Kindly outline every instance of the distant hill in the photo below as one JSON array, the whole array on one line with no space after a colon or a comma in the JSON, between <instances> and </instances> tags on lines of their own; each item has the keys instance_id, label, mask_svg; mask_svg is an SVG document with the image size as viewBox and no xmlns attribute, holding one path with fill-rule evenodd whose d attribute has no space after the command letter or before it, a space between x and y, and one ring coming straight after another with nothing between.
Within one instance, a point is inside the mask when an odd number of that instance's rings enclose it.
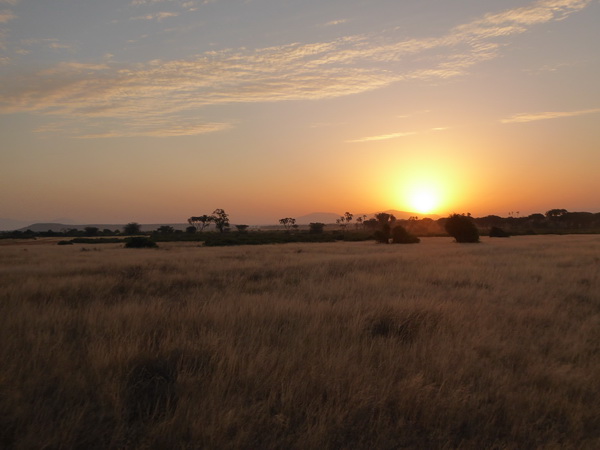
<instances>
[{"instance_id":1,"label":"distant hill","mask_svg":"<svg viewBox=\"0 0 600 450\"><path fill-rule=\"evenodd\" d=\"M101 230L107 229L112 230L120 230L122 231L125 224L90 224L76 225L60 223L35 223L18 229L18 231L25 231L29 229L34 232L44 232L49 230L55 232L59 232L63 230L70 229L84 230L87 227L95 227ZM161 226L166 225L171 226L175 229L184 230L190 225L186 223L162 223L158 224L141 224L141 231L151 231L155 230Z\"/></svg>"},{"instance_id":2,"label":"distant hill","mask_svg":"<svg viewBox=\"0 0 600 450\"><path fill-rule=\"evenodd\" d=\"M31 226L32 221L17 220L8 218L0 218L0 231L6 231L25 230ZM43 223L61 224L65 227L75 227L71 224L75 223L73 220L66 218L56 218ZM46 229L42 231L48 231Z\"/></svg>"},{"instance_id":3,"label":"distant hill","mask_svg":"<svg viewBox=\"0 0 600 450\"><path fill-rule=\"evenodd\" d=\"M30 222L28 222L20 220L16 220L8 218L0 218L0 231L13 231L25 226Z\"/></svg>"}]
</instances>

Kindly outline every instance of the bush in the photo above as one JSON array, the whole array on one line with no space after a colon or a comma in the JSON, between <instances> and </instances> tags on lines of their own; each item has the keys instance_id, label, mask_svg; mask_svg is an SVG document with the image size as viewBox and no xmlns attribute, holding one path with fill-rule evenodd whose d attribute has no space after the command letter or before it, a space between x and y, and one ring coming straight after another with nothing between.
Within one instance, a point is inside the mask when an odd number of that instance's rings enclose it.
<instances>
[{"instance_id":1,"label":"bush","mask_svg":"<svg viewBox=\"0 0 600 450\"><path fill-rule=\"evenodd\" d=\"M73 244L72 240L62 240L58 242L57 245L73 245Z\"/></svg>"},{"instance_id":2,"label":"bush","mask_svg":"<svg viewBox=\"0 0 600 450\"><path fill-rule=\"evenodd\" d=\"M131 222L124 226L123 233L127 235L132 235L139 234L141 231L141 225L135 222Z\"/></svg>"},{"instance_id":3,"label":"bush","mask_svg":"<svg viewBox=\"0 0 600 450\"><path fill-rule=\"evenodd\" d=\"M375 239L378 243L389 244L389 233L386 232L382 230L377 230L373 235Z\"/></svg>"},{"instance_id":4,"label":"bush","mask_svg":"<svg viewBox=\"0 0 600 450\"><path fill-rule=\"evenodd\" d=\"M456 242L463 243L475 243L479 242L479 233L473 220L469 215L453 214L446 220L445 227L446 232L451 236L455 238Z\"/></svg>"},{"instance_id":5,"label":"bush","mask_svg":"<svg viewBox=\"0 0 600 450\"><path fill-rule=\"evenodd\" d=\"M392 229L392 243L406 244L419 243L420 239L410 233L402 226L398 225Z\"/></svg>"},{"instance_id":6,"label":"bush","mask_svg":"<svg viewBox=\"0 0 600 450\"><path fill-rule=\"evenodd\" d=\"M316 222L314 223L310 223L309 226L309 233L314 234L319 234L323 233L323 232L325 225L324 223Z\"/></svg>"},{"instance_id":7,"label":"bush","mask_svg":"<svg viewBox=\"0 0 600 450\"><path fill-rule=\"evenodd\" d=\"M133 237L126 240L125 247L128 248L158 248L157 244L149 238L142 236L137 237Z\"/></svg>"},{"instance_id":8,"label":"bush","mask_svg":"<svg viewBox=\"0 0 600 450\"><path fill-rule=\"evenodd\" d=\"M490 229L489 237L494 237L505 238L510 237L509 233L498 227L494 226Z\"/></svg>"}]
</instances>

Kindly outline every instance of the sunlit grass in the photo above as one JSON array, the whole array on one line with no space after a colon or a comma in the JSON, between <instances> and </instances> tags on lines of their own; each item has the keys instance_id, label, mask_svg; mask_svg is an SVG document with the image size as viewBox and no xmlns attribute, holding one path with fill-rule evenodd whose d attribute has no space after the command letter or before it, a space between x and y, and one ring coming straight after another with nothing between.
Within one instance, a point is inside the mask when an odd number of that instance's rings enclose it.
<instances>
[{"instance_id":1,"label":"sunlit grass","mask_svg":"<svg viewBox=\"0 0 600 450\"><path fill-rule=\"evenodd\" d=\"M486 238L479 245L458 245L449 238L424 238L419 245L380 245L370 242L223 248L202 248L194 244L161 244L159 249L125 249L118 245L17 245L0 247L0 448L103 448L136 447L175 448L535 448L597 448L600 444L600 421L597 403L600 392L600 239L596 236L534 236L495 240ZM147 372L163 381L150 390L143 387Z\"/></svg>"}]
</instances>

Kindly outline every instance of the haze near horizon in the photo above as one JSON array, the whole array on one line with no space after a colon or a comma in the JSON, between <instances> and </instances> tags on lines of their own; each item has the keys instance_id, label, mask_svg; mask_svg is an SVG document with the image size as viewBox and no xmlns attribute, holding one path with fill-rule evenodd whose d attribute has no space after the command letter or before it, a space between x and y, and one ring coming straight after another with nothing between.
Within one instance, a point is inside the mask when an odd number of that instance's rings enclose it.
<instances>
[{"instance_id":1,"label":"haze near horizon","mask_svg":"<svg viewBox=\"0 0 600 450\"><path fill-rule=\"evenodd\" d=\"M600 211L600 135L596 130L600 115L600 51L600 0L554 0L494 2L490 0L330 1L131 0L36 2L25 0L0 0L0 217L34 221L66 216L79 223L173 223L223 207L235 223L276 223L279 218L300 216L316 211L372 211L393 209L438 214L469 212L476 216L520 211L524 215L560 207L573 211Z\"/></svg>"}]
</instances>

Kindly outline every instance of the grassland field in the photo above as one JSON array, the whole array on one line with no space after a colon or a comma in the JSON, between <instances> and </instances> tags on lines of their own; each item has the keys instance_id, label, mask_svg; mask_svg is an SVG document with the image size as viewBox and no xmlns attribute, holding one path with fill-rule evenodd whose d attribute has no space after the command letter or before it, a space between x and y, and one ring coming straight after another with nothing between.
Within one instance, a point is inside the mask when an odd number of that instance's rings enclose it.
<instances>
[{"instance_id":1,"label":"grassland field","mask_svg":"<svg viewBox=\"0 0 600 450\"><path fill-rule=\"evenodd\" d=\"M600 449L600 235L566 236L522 236L505 239L482 238L481 244L457 244L447 237L425 238L417 245L382 245L370 241L207 248L194 243L160 243L160 249L126 249L120 244L57 246L55 241L4 242L0 249L0 449L126 448L289 449L394 449L399 448Z\"/></svg>"}]
</instances>

